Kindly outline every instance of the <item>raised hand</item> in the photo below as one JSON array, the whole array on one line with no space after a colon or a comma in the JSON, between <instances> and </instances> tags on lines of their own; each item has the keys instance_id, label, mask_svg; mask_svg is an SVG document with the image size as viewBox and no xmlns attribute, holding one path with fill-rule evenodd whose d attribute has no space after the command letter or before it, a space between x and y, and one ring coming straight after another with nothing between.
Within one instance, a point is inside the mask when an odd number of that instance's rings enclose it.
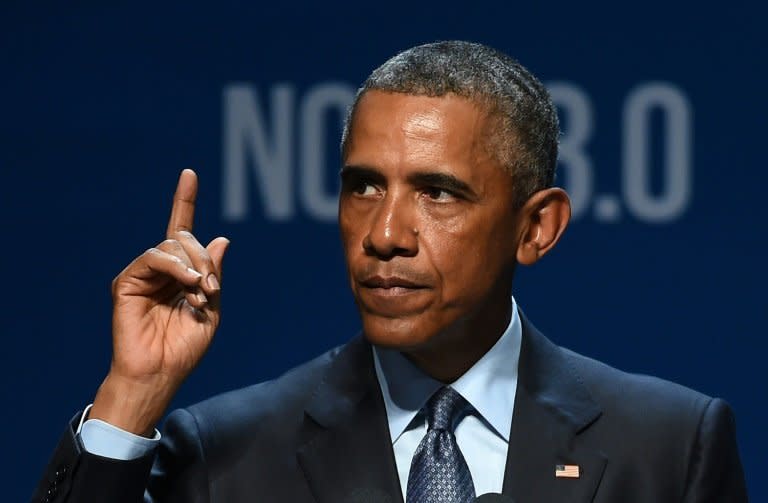
<instances>
[{"instance_id":1,"label":"raised hand","mask_svg":"<svg viewBox=\"0 0 768 503\"><path fill-rule=\"evenodd\" d=\"M90 418L97 418L136 434L149 434L163 414L179 386L199 362L209 345L220 321L221 269L223 257L229 242L226 238L217 237L204 248L192 234L198 176L191 170L184 170L179 179L165 241L146 251L125 268L112 282L113 308L113 355L109 374L100 387L90 413Z\"/></svg>"}]
</instances>

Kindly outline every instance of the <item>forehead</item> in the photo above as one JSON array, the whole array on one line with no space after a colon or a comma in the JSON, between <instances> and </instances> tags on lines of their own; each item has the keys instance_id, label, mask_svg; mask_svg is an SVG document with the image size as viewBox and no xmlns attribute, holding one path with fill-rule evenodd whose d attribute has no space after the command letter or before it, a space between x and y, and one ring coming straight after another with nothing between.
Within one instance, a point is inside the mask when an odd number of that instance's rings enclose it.
<instances>
[{"instance_id":1,"label":"forehead","mask_svg":"<svg viewBox=\"0 0 768 503\"><path fill-rule=\"evenodd\" d=\"M453 94L437 97L413 95L372 90L365 93L357 104L349 132L349 141L345 154L345 162L375 166L390 165L421 168L438 167L469 170L471 166L490 161L486 147L487 127L487 115L481 107L468 99Z\"/></svg>"}]
</instances>

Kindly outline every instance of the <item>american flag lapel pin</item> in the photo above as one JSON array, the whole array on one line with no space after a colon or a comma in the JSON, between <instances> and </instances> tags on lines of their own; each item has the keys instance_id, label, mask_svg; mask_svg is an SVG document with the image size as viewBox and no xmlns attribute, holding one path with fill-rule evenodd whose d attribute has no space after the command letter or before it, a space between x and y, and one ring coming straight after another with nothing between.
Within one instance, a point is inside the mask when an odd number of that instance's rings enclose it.
<instances>
[{"instance_id":1,"label":"american flag lapel pin","mask_svg":"<svg viewBox=\"0 0 768 503\"><path fill-rule=\"evenodd\" d=\"M578 465L560 464L555 465L555 478L580 478L580 468Z\"/></svg>"}]
</instances>

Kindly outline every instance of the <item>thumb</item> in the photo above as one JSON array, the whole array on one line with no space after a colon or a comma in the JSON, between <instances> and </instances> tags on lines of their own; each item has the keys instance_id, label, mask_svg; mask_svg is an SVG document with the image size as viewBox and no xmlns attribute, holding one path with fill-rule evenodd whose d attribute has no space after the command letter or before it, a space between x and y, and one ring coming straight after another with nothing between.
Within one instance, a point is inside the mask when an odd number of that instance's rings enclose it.
<instances>
[{"instance_id":1,"label":"thumb","mask_svg":"<svg viewBox=\"0 0 768 503\"><path fill-rule=\"evenodd\" d=\"M223 257L230 243L228 239L224 237L218 237L214 239L207 245L206 249L211 259L216 270L219 281L221 282Z\"/></svg>"}]
</instances>

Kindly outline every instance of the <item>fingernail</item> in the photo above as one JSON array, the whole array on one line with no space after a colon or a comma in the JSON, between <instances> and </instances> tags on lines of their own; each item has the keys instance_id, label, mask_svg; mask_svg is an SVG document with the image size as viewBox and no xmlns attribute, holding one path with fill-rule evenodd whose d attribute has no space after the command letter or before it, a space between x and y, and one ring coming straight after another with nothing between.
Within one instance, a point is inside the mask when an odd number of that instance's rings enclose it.
<instances>
[{"instance_id":1,"label":"fingernail","mask_svg":"<svg viewBox=\"0 0 768 503\"><path fill-rule=\"evenodd\" d=\"M192 274L198 278L202 278L202 274L195 270L191 268L187 268L188 271Z\"/></svg>"},{"instance_id":2,"label":"fingernail","mask_svg":"<svg viewBox=\"0 0 768 503\"><path fill-rule=\"evenodd\" d=\"M196 299L202 304L204 304L208 301L206 296L205 295L202 291L200 291L195 294Z\"/></svg>"},{"instance_id":3,"label":"fingernail","mask_svg":"<svg viewBox=\"0 0 768 503\"><path fill-rule=\"evenodd\" d=\"M210 273L207 279L207 282L209 286L212 290L216 290L220 289L220 285L217 278L214 273Z\"/></svg>"}]
</instances>

